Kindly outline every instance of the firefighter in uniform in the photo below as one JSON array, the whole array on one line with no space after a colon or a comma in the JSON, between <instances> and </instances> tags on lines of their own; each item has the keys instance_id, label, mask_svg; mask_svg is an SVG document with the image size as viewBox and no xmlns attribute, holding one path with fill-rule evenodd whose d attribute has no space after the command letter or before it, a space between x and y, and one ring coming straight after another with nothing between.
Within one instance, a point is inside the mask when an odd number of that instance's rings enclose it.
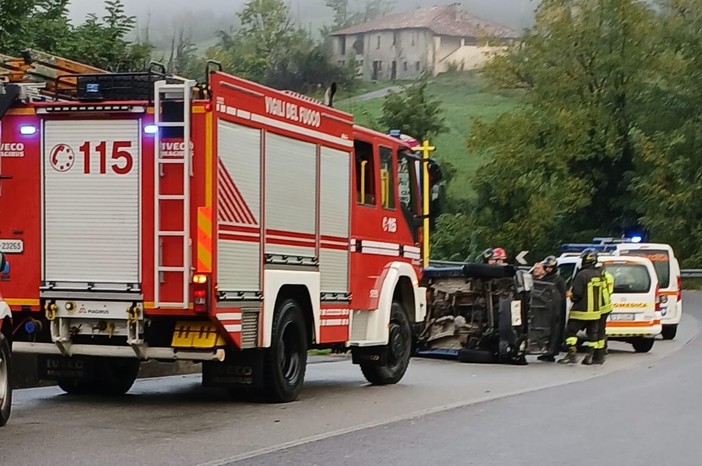
<instances>
[{"instance_id":1,"label":"firefighter in uniform","mask_svg":"<svg viewBox=\"0 0 702 466\"><path fill-rule=\"evenodd\" d=\"M607 350L606 325L609 316L612 311L612 307L611 296L614 290L614 276L603 267L601 271L602 280L604 281L602 291L602 295L600 311L601 316L599 320L598 331L598 339L594 347L593 360L593 364L603 364Z\"/></svg>"},{"instance_id":2,"label":"firefighter in uniform","mask_svg":"<svg viewBox=\"0 0 702 466\"><path fill-rule=\"evenodd\" d=\"M545 275L538 279L554 284L558 292L559 303L557 312L552 321L550 347L548 353L540 356L536 358L543 361L554 362L563 341L565 327L567 307L566 302L566 284L562 277L558 274L557 267L557 258L551 255L545 258L541 263L543 267Z\"/></svg>"},{"instance_id":3,"label":"firefighter in uniform","mask_svg":"<svg viewBox=\"0 0 702 466\"><path fill-rule=\"evenodd\" d=\"M573 302L566 331L565 343L567 348L567 355L557 362L572 364L577 362L576 358L577 334L580 330L585 330L587 335L587 354L581 363L588 365L593 364L593 353L598 340L600 321L600 310L602 302L602 292L605 285L601 271L597 269L598 255L595 250L590 248L583 251L580 256L581 260L581 268L574 278L571 293L571 298Z\"/></svg>"}]
</instances>

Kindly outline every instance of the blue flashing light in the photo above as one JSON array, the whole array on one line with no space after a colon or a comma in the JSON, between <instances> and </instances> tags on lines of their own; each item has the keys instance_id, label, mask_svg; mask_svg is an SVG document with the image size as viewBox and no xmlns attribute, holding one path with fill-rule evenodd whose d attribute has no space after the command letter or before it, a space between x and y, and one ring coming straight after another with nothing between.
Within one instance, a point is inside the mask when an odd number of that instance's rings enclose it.
<instances>
[{"instance_id":1,"label":"blue flashing light","mask_svg":"<svg viewBox=\"0 0 702 466\"><path fill-rule=\"evenodd\" d=\"M638 235L635 235L631 237L630 240L632 243L641 243L642 239L643 240L642 236Z\"/></svg>"},{"instance_id":2,"label":"blue flashing light","mask_svg":"<svg viewBox=\"0 0 702 466\"><path fill-rule=\"evenodd\" d=\"M400 137L401 133L401 131L397 129L394 129L389 132L390 136L395 137Z\"/></svg>"},{"instance_id":3,"label":"blue flashing light","mask_svg":"<svg viewBox=\"0 0 702 466\"><path fill-rule=\"evenodd\" d=\"M29 321L25 323L24 328L27 334L33 334L36 330L37 329L36 326L33 321Z\"/></svg>"},{"instance_id":4,"label":"blue flashing light","mask_svg":"<svg viewBox=\"0 0 702 466\"><path fill-rule=\"evenodd\" d=\"M147 134L156 134L158 131L158 126L154 124L149 124L144 126L144 132Z\"/></svg>"},{"instance_id":5,"label":"blue flashing light","mask_svg":"<svg viewBox=\"0 0 702 466\"><path fill-rule=\"evenodd\" d=\"M20 134L25 135L33 135L37 133L37 127L32 125L24 125L19 127Z\"/></svg>"}]
</instances>

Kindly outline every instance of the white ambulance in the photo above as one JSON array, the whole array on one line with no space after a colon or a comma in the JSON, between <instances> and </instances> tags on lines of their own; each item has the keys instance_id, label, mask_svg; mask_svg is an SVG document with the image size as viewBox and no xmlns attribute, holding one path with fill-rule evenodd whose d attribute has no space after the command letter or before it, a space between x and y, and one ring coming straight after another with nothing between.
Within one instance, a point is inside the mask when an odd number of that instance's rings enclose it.
<instances>
[{"instance_id":1,"label":"white ambulance","mask_svg":"<svg viewBox=\"0 0 702 466\"><path fill-rule=\"evenodd\" d=\"M661 301L662 335L663 339L671 339L675 338L678 326L681 320L683 307L682 296L681 269L671 246L666 244L649 243L624 242L616 244L617 254L622 255L645 257L652 262L657 275L660 288L659 292Z\"/></svg>"},{"instance_id":2,"label":"white ambulance","mask_svg":"<svg viewBox=\"0 0 702 466\"><path fill-rule=\"evenodd\" d=\"M653 264L648 258L601 253L599 257L598 267L603 267L614 276L614 292L612 296L613 310L609 317L606 328L606 334L609 340L631 343L636 352L648 352L653 346L655 339L662 331L658 277ZM558 260L559 274L566 280L569 289L573 278L581 266L579 253L564 253ZM572 303L569 299L568 303L569 309Z\"/></svg>"}]
</instances>

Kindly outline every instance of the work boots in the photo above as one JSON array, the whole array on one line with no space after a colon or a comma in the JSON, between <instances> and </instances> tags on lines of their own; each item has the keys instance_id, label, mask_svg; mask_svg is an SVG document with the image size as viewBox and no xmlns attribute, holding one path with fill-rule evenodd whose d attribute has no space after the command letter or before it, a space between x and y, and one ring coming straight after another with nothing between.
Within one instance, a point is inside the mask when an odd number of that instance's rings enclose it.
<instances>
[{"instance_id":1,"label":"work boots","mask_svg":"<svg viewBox=\"0 0 702 466\"><path fill-rule=\"evenodd\" d=\"M575 346L569 346L567 350L566 356L565 356L557 361L558 363L565 364L575 364L577 363L577 359L576 354L577 351Z\"/></svg>"},{"instance_id":2,"label":"work boots","mask_svg":"<svg viewBox=\"0 0 702 466\"><path fill-rule=\"evenodd\" d=\"M601 365L604 364L605 358L605 349L596 349L593 356L592 363L597 365Z\"/></svg>"},{"instance_id":3,"label":"work boots","mask_svg":"<svg viewBox=\"0 0 702 466\"><path fill-rule=\"evenodd\" d=\"M583 366L584 365L592 365L593 363L593 349L589 347L586 351L586 355L582 361Z\"/></svg>"}]
</instances>

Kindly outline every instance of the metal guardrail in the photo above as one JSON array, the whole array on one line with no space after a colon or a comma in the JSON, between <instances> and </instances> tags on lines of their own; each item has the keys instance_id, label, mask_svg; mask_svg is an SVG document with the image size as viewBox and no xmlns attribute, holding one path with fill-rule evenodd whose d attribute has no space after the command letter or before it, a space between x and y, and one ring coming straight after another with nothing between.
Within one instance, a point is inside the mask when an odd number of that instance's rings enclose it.
<instances>
[{"instance_id":1,"label":"metal guardrail","mask_svg":"<svg viewBox=\"0 0 702 466\"><path fill-rule=\"evenodd\" d=\"M684 278L702 278L702 269L685 269L681 270L681 277Z\"/></svg>"}]
</instances>

